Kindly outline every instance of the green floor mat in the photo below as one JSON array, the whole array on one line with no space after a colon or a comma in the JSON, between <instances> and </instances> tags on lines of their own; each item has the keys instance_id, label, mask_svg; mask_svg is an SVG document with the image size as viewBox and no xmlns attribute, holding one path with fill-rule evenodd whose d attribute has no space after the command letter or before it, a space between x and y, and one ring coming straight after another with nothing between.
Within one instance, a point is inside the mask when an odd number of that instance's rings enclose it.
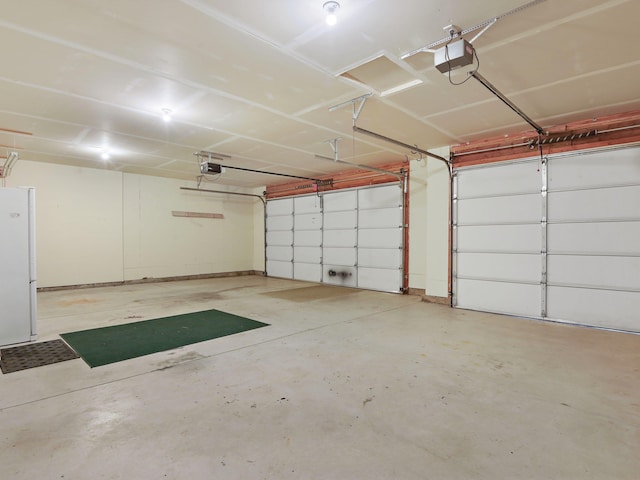
<instances>
[{"instance_id":1,"label":"green floor mat","mask_svg":"<svg viewBox=\"0 0 640 480\"><path fill-rule=\"evenodd\" d=\"M95 367L162 351L266 326L268 324L217 310L209 310L125 324L61 334L62 338L78 353L89 366Z\"/></svg>"}]
</instances>

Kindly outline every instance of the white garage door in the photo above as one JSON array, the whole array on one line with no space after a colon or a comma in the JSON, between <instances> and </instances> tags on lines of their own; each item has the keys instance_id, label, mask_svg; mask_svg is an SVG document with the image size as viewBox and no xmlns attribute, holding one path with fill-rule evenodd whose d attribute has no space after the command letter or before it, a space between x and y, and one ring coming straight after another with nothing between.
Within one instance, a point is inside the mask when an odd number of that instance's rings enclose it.
<instances>
[{"instance_id":1,"label":"white garage door","mask_svg":"<svg viewBox=\"0 0 640 480\"><path fill-rule=\"evenodd\" d=\"M640 179L640 148L614 150L594 151L555 156L545 160L535 159L458 170L454 178L454 304L458 307L640 332Z\"/></svg>"},{"instance_id":2,"label":"white garage door","mask_svg":"<svg viewBox=\"0 0 640 480\"><path fill-rule=\"evenodd\" d=\"M358 190L358 286L361 288L395 292L399 292L402 287L403 243L403 217L402 190L397 184L384 187L370 188Z\"/></svg>"},{"instance_id":3,"label":"white garage door","mask_svg":"<svg viewBox=\"0 0 640 480\"><path fill-rule=\"evenodd\" d=\"M542 214L541 179L538 162L534 160L465 170L460 170L457 175L457 200L453 202L456 221L455 236L457 253L455 257L455 303L458 307L535 317L540 316L542 307L541 284L541 258L542 244L541 221Z\"/></svg>"},{"instance_id":4,"label":"white garage door","mask_svg":"<svg viewBox=\"0 0 640 480\"><path fill-rule=\"evenodd\" d=\"M400 185L395 183L388 185L362 188L269 201L267 205L267 275L391 292L401 292L403 284L403 193ZM290 235L286 236L282 230L270 230L288 225L283 217L290 216ZM283 266L289 252L291 253L291 266L289 270ZM277 207L269 208L273 202L278 202ZM288 240L291 250L285 250Z\"/></svg>"},{"instance_id":5,"label":"white garage door","mask_svg":"<svg viewBox=\"0 0 640 480\"><path fill-rule=\"evenodd\" d=\"M640 148L629 148L619 150L556 158L549 161L548 228L548 239L547 314L552 318L618 329L640 331Z\"/></svg>"},{"instance_id":6,"label":"white garage door","mask_svg":"<svg viewBox=\"0 0 640 480\"><path fill-rule=\"evenodd\" d=\"M293 273L293 198L286 198L267 202L266 211L267 216L265 224L266 228L266 270L268 275L272 276L293 279Z\"/></svg>"},{"instance_id":7,"label":"white garage door","mask_svg":"<svg viewBox=\"0 0 640 480\"><path fill-rule=\"evenodd\" d=\"M317 196L294 197L293 261L293 278L298 280L320 282L322 277L322 222L321 199Z\"/></svg>"},{"instance_id":8,"label":"white garage door","mask_svg":"<svg viewBox=\"0 0 640 480\"><path fill-rule=\"evenodd\" d=\"M357 190L349 190L331 193L323 195L324 219L323 242L323 283L354 287L358 287L357 276L357 248L358 244L357 231L357 217L358 211Z\"/></svg>"}]
</instances>

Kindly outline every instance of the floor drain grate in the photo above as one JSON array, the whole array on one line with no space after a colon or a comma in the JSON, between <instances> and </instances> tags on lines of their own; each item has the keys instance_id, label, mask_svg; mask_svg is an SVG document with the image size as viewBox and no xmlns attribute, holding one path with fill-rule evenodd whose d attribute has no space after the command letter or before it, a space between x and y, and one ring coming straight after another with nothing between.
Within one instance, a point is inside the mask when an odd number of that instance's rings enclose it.
<instances>
[{"instance_id":1,"label":"floor drain grate","mask_svg":"<svg viewBox=\"0 0 640 480\"><path fill-rule=\"evenodd\" d=\"M53 340L44 342L37 343L8 348L0 349L0 368L4 374L60 362L74 359L80 357L63 340Z\"/></svg>"}]
</instances>

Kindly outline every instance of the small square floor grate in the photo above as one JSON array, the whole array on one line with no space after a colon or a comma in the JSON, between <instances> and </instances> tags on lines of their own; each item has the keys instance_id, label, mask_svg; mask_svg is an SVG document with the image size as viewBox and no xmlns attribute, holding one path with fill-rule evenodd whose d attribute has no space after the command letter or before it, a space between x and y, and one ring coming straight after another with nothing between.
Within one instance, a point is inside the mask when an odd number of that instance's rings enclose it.
<instances>
[{"instance_id":1,"label":"small square floor grate","mask_svg":"<svg viewBox=\"0 0 640 480\"><path fill-rule=\"evenodd\" d=\"M69 347L63 340L53 340L44 342L30 344L14 347L0 349L0 368L4 374L74 359L79 357L74 350Z\"/></svg>"}]
</instances>

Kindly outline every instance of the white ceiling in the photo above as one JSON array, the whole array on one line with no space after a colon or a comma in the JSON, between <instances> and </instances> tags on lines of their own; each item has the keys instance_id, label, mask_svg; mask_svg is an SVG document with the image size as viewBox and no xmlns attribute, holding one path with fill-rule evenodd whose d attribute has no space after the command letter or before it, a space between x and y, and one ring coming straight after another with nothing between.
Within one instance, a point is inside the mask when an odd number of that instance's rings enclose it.
<instances>
[{"instance_id":1,"label":"white ceiling","mask_svg":"<svg viewBox=\"0 0 640 480\"><path fill-rule=\"evenodd\" d=\"M327 141L339 137L339 157L352 163L374 165L412 156L408 150L352 132L352 108L348 106L332 111L328 108L372 91L359 117L358 126L425 149L526 130L532 128L472 78L456 87L433 67L433 54L421 52L402 61L400 57L446 36L443 27L452 23L466 29L526 4L529 0L342 0L336 27L324 24L323 0L55 0L3 0L0 21L0 156L14 150L24 159L190 179L199 174L195 151L207 150L232 156L223 165L313 177L345 169L342 165L314 157L334 155ZM636 0L547 0L501 19L474 42L480 64L479 72L529 116L543 127L640 108L640 2ZM283 182L283 177L229 170L214 181L248 188ZM379 91L406 80L420 80L423 84L383 97ZM368 87L342 76L348 72L369 83ZM171 108L173 121L164 123L161 109ZM469 67L453 76L454 82L465 80ZM111 153L108 162L99 157L104 149Z\"/></svg>"}]
</instances>

